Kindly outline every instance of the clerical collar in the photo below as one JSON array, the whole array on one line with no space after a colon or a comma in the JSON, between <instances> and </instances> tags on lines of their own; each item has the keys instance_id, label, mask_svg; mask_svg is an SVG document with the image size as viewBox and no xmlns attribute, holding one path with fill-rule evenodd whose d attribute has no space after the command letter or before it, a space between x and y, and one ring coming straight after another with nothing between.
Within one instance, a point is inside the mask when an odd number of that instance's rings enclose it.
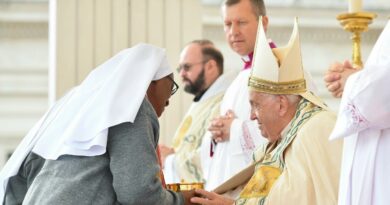
<instances>
[{"instance_id":1,"label":"clerical collar","mask_svg":"<svg viewBox=\"0 0 390 205\"><path fill-rule=\"evenodd\" d=\"M253 52L252 52L245 56L242 56L241 60L242 59L244 63L244 67L243 70L250 69L252 65L253 57ZM274 42L270 39L268 39L269 46L272 48L276 48L276 46Z\"/></svg>"},{"instance_id":2,"label":"clerical collar","mask_svg":"<svg viewBox=\"0 0 390 205\"><path fill-rule=\"evenodd\" d=\"M244 67L243 70L250 69L252 65L253 53L252 51L251 53L245 56L242 56L242 59L244 63Z\"/></svg>"},{"instance_id":3,"label":"clerical collar","mask_svg":"<svg viewBox=\"0 0 390 205\"><path fill-rule=\"evenodd\" d=\"M196 102L198 102L202 97L208 89L205 89L205 90L201 92L201 93L194 97L193 101Z\"/></svg>"}]
</instances>

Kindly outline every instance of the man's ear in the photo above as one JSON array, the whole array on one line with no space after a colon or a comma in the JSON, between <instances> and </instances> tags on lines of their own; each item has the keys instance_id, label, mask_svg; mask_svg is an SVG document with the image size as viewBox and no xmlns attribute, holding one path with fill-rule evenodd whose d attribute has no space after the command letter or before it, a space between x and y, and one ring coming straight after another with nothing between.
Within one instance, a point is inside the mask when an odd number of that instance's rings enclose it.
<instances>
[{"instance_id":1,"label":"man's ear","mask_svg":"<svg viewBox=\"0 0 390 205\"><path fill-rule=\"evenodd\" d=\"M207 61L205 65L205 68L208 70L210 70L214 67L216 67L216 63L215 60L211 59Z\"/></svg>"},{"instance_id":2,"label":"man's ear","mask_svg":"<svg viewBox=\"0 0 390 205\"><path fill-rule=\"evenodd\" d=\"M262 21L263 27L265 32L267 32L268 24L269 21L267 16L262 16Z\"/></svg>"},{"instance_id":3,"label":"man's ear","mask_svg":"<svg viewBox=\"0 0 390 205\"><path fill-rule=\"evenodd\" d=\"M279 95L278 98L279 96L280 103L279 112L279 116L281 116L281 117L285 115L286 115L286 114L289 109L289 102L287 96L283 95Z\"/></svg>"}]
</instances>

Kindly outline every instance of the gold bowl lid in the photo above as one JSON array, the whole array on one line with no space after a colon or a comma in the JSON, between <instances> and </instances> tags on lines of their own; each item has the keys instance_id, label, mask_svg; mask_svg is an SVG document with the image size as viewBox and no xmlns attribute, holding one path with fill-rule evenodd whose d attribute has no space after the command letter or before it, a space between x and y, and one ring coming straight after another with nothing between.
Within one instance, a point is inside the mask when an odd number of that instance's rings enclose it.
<instances>
[{"instance_id":1,"label":"gold bowl lid","mask_svg":"<svg viewBox=\"0 0 390 205\"><path fill-rule=\"evenodd\" d=\"M187 191L195 189L204 189L204 183L202 182L196 182L194 183L179 183L167 184L167 189L177 192L182 191Z\"/></svg>"}]
</instances>

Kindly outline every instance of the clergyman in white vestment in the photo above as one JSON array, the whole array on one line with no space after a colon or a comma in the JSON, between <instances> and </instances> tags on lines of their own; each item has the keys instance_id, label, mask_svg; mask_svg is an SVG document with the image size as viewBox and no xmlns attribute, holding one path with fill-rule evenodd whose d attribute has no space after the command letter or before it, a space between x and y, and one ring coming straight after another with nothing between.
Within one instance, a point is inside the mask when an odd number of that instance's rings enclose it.
<instances>
[{"instance_id":1,"label":"clergyman in white vestment","mask_svg":"<svg viewBox=\"0 0 390 205\"><path fill-rule=\"evenodd\" d=\"M390 196L389 192L390 186L390 103L390 93L389 89L390 69L390 21L385 28L374 47L362 71L357 72L348 78L344 91L341 103L337 122L330 139L344 138L344 148L339 193L339 205L385 205L390 204Z\"/></svg>"}]
</instances>

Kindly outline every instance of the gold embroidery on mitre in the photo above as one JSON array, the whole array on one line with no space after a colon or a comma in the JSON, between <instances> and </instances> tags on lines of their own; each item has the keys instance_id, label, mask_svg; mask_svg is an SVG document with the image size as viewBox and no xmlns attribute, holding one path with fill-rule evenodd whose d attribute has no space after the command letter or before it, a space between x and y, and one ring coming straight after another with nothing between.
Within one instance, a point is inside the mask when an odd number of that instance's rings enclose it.
<instances>
[{"instance_id":1,"label":"gold embroidery on mitre","mask_svg":"<svg viewBox=\"0 0 390 205\"><path fill-rule=\"evenodd\" d=\"M271 94L298 94L306 92L306 81L303 79L285 82L274 82L258 78L254 76L250 76L248 83L248 86L252 89L259 92L263 92Z\"/></svg>"},{"instance_id":2,"label":"gold embroidery on mitre","mask_svg":"<svg viewBox=\"0 0 390 205\"><path fill-rule=\"evenodd\" d=\"M281 172L279 168L268 166L261 165L261 167L257 170L255 172L247 184L244 188L240 195L240 199L241 198L264 197L267 196L270 190L275 182L281 174Z\"/></svg>"},{"instance_id":3,"label":"gold embroidery on mitre","mask_svg":"<svg viewBox=\"0 0 390 205\"><path fill-rule=\"evenodd\" d=\"M173 144L173 148L176 149L179 147L183 140L188 130L191 126L192 122L192 117L190 116L188 116L183 122L179 130L176 138L174 139Z\"/></svg>"}]
</instances>

